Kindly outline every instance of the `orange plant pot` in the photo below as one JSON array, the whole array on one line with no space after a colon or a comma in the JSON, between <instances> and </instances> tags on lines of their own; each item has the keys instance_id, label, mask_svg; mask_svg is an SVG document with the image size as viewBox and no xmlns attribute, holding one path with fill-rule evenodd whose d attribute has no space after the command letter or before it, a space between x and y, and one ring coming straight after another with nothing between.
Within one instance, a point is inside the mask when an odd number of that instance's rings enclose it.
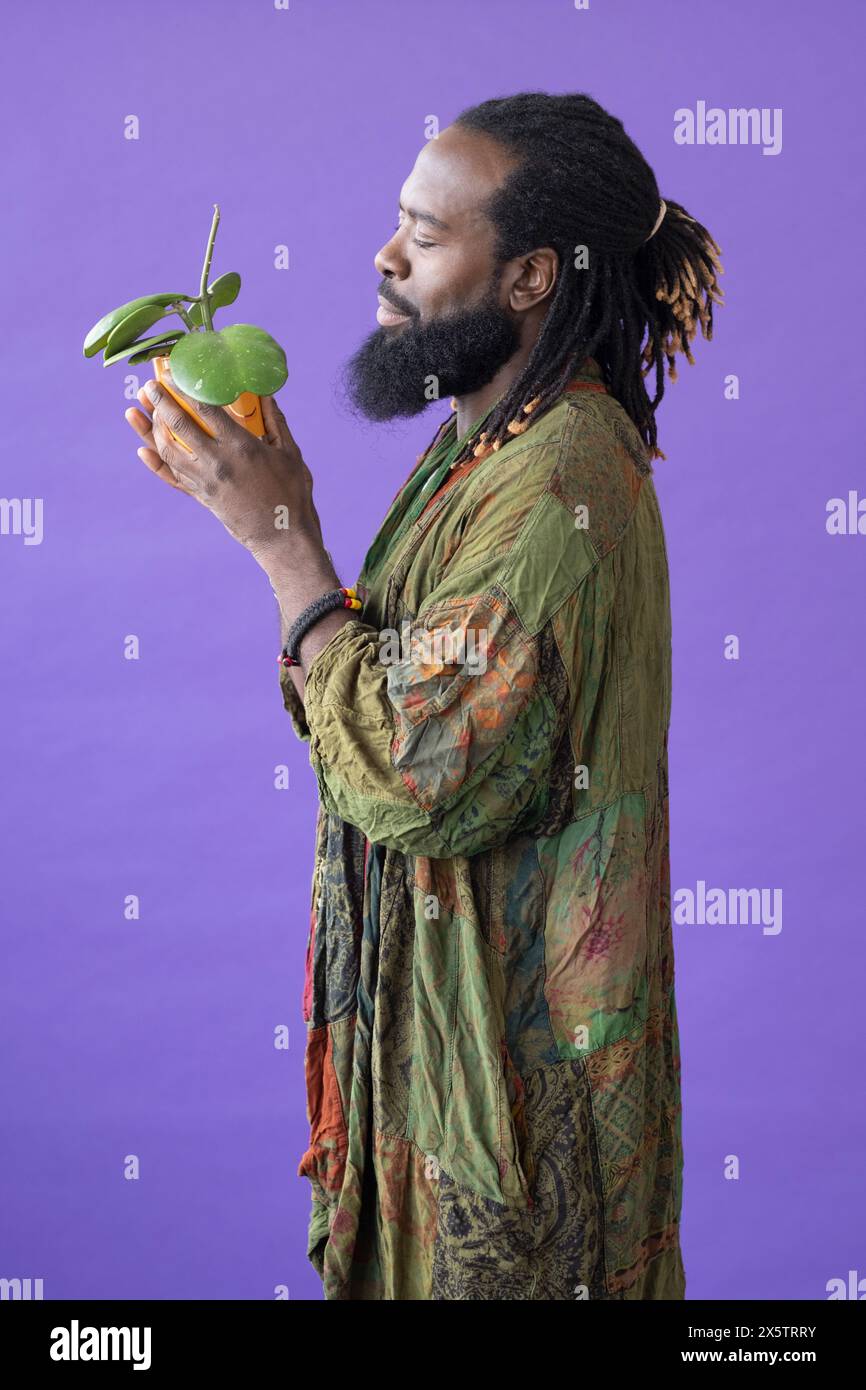
<instances>
[{"instance_id":1,"label":"orange plant pot","mask_svg":"<svg viewBox=\"0 0 866 1390\"><path fill-rule=\"evenodd\" d=\"M264 424L260 396L249 392L244 392L233 402L222 407L229 415L256 437L264 438L266 433ZM156 356L152 360L156 378L177 402L210 437L214 437L212 431L185 399L183 399L173 387L170 377L170 356ZM168 430L176 444L186 452L192 452L188 447L173 431Z\"/></svg>"}]
</instances>

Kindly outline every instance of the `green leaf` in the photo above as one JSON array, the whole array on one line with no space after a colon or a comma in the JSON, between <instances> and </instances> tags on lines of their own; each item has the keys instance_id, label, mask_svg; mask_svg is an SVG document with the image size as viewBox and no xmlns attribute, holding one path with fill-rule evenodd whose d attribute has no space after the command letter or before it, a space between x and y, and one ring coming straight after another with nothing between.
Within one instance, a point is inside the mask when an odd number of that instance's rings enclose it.
<instances>
[{"instance_id":1,"label":"green leaf","mask_svg":"<svg viewBox=\"0 0 866 1390\"><path fill-rule=\"evenodd\" d=\"M134 343L141 333L160 320L169 316L166 306L154 305L143 305L121 319L109 334L105 348L106 355L113 355L119 350Z\"/></svg>"},{"instance_id":2,"label":"green leaf","mask_svg":"<svg viewBox=\"0 0 866 1390\"><path fill-rule=\"evenodd\" d=\"M145 339L139 339L110 355L106 352L103 361L103 366L109 365L128 356L131 363L142 362L155 355L160 355L160 350L169 349L180 338L186 335L180 330L171 334L162 333Z\"/></svg>"},{"instance_id":3,"label":"green leaf","mask_svg":"<svg viewBox=\"0 0 866 1390\"><path fill-rule=\"evenodd\" d=\"M211 311L229 305L235 301L239 292L241 284L240 276L235 272L228 272L215 279L212 284L208 286L208 295ZM188 315L192 324L197 327L203 325L202 305L197 303L192 303L188 311Z\"/></svg>"},{"instance_id":4,"label":"green leaf","mask_svg":"<svg viewBox=\"0 0 866 1390\"><path fill-rule=\"evenodd\" d=\"M136 351L129 359L130 364L137 364L152 359L157 356L169 354L173 345L179 338L185 335L181 332L166 338L161 338L157 340L142 340L153 344L144 351Z\"/></svg>"},{"instance_id":5,"label":"green leaf","mask_svg":"<svg viewBox=\"0 0 866 1390\"><path fill-rule=\"evenodd\" d=\"M176 301L187 303L187 295L170 293L145 296L131 301L103 316L91 329L84 340L83 350L85 357L91 357L105 348L110 332L129 314L146 305L158 305L165 306Z\"/></svg>"},{"instance_id":6,"label":"green leaf","mask_svg":"<svg viewBox=\"0 0 866 1390\"><path fill-rule=\"evenodd\" d=\"M235 324L218 331L187 334L173 348L171 356L171 370L174 381L184 392L196 400L215 405L231 404L244 390L260 395L273 395L286 382L288 371L284 351L276 341L260 328L247 324Z\"/></svg>"}]
</instances>

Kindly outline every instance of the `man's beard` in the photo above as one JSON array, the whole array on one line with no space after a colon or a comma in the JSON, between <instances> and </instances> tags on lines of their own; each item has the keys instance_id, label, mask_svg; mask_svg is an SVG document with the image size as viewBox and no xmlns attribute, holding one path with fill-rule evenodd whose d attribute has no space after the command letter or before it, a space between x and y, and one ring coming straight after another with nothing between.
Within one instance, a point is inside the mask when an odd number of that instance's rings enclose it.
<instances>
[{"instance_id":1,"label":"man's beard","mask_svg":"<svg viewBox=\"0 0 866 1390\"><path fill-rule=\"evenodd\" d=\"M482 303L422 323L416 315L400 327L380 327L371 334L345 365L343 376L347 395L355 410L374 422L420 414L433 400L469 394L488 384L500 368L513 356L520 344L520 332L515 322L497 301L497 287L494 281Z\"/></svg>"}]
</instances>

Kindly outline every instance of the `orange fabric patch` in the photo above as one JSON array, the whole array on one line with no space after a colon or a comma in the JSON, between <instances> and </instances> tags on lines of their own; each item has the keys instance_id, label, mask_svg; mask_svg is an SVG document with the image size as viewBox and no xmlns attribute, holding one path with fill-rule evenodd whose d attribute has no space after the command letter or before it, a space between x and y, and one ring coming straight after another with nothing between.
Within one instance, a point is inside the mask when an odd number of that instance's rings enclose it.
<instances>
[{"instance_id":1,"label":"orange fabric patch","mask_svg":"<svg viewBox=\"0 0 866 1390\"><path fill-rule=\"evenodd\" d=\"M329 1026L308 1031L305 1059L307 1114L311 1126L310 1143L299 1164L298 1174L319 1182L327 1193L339 1192L342 1186L347 1150L348 1138L337 1076L333 1061L332 1041Z\"/></svg>"}]
</instances>

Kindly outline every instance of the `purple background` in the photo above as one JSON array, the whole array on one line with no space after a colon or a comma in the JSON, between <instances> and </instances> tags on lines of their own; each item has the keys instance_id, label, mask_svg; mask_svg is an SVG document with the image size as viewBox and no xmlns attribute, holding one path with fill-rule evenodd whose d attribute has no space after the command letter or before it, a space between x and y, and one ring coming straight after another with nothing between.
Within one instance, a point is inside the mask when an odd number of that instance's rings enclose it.
<instances>
[{"instance_id":1,"label":"purple background","mask_svg":"<svg viewBox=\"0 0 866 1390\"><path fill-rule=\"evenodd\" d=\"M80 354L85 330L107 308L154 289L195 289L213 202L223 210L213 272L239 269L245 281L237 307L220 320L260 323L286 345L291 376L279 399L314 475L326 540L344 582L352 582L381 516L444 412L384 427L356 427L334 394L338 367L375 323L375 253L387 238L429 114L445 126L467 103L524 89L586 90L621 118L655 169L661 188L707 225L722 247L727 305L661 405L658 480L671 561L674 637L671 797L673 885L782 888L783 931L770 937L757 925L675 927L684 1088L684 1251L689 1298L824 1298L827 1279L865 1270L862 1033L863 537L826 534L826 500L863 486L863 331L864 113L860 5L624 0L576 12L570 0L418 3L293 0L283 13L264 0L131 6L101 3L19 5L5 32L0 87L4 109L3 301L8 328L0 394L4 496L44 498L43 544L0 535L3 696L0 1276L43 1278L45 1297L270 1299L283 1283L294 1300L321 1296L305 1252L309 1189L296 1167L306 1144L301 996L314 832L315 781L279 699L277 610L264 574L203 507L163 486L140 464L124 414L126 363L104 370ZM697 104L783 108L783 149L674 144L674 110ZM741 660L723 660L725 634L740 636ZM124 1155L140 1156L140 1181L123 1180ZM725 374L740 376L741 399L723 399ZM123 900L140 894L141 920L124 920ZM141 660L123 659L125 635L139 635ZM740 1180L723 1180L725 1155L739 1155ZM290 1050L274 1050L273 1029L288 1024ZM126 115L140 117L140 140L123 139ZM274 789L274 767L289 765L290 790ZM272 267L278 243L289 245L290 270Z\"/></svg>"}]
</instances>

